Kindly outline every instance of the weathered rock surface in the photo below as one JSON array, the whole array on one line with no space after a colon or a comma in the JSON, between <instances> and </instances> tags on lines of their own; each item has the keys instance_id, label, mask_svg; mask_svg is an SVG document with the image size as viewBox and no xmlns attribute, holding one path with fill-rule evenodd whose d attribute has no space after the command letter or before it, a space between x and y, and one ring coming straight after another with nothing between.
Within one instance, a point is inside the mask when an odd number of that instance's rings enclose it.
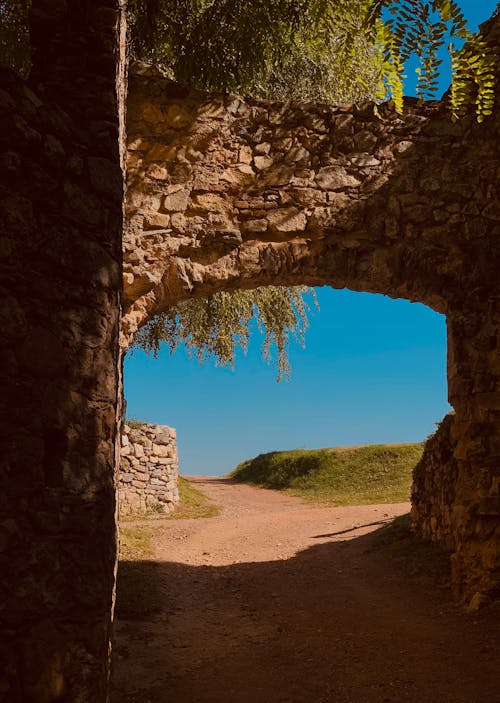
<instances>
[{"instance_id":1,"label":"weathered rock surface","mask_svg":"<svg viewBox=\"0 0 500 703\"><path fill-rule=\"evenodd\" d=\"M189 91L142 64L135 67L128 101L127 224L124 240L124 346L137 327L181 298L261 285L326 285L399 297L423 303L447 315L449 399L455 410L452 438L454 459L458 465L452 506L429 495L429 509L439 525L446 525L446 542L454 543L453 576L457 597L466 600L480 592L500 593L500 339L500 294L497 282L500 263L499 175L498 142L500 135L498 112L480 126L472 117L453 124L441 102L422 104L407 99L402 116L384 104L375 115L371 105L332 107L299 102L285 104ZM498 50L500 20L490 22L489 38ZM440 541L444 532L422 528L425 535Z\"/></svg>"},{"instance_id":2,"label":"weathered rock surface","mask_svg":"<svg viewBox=\"0 0 500 703\"><path fill-rule=\"evenodd\" d=\"M114 472L120 395L119 344L123 180L119 152L119 92L116 84L119 12L114 0L33 1L33 74L27 83L6 69L0 69L0 304L1 445L0 464L0 699L1 703L105 702L107 695L116 549Z\"/></svg>"},{"instance_id":3,"label":"weathered rock surface","mask_svg":"<svg viewBox=\"0 0 500 703\"><path fill-rule=\"evenodd\" d=\"M458 473L458 464L454 456L455 444L452 431L454 420L454 414L450 413L443 419L435 433L427 440L422 458L413 473L412 499L412 521L415 530L424 538L441 544L449 550L455 549L455 538L453 530L453 511L456 501L456 493Z\"/></svg>"},{"instance_id":4,"label":"weathered rock surface","mask_svg":"<svg viewBox=\"0 0 500 703\"><path fill-rule=\"evenodd\" d=\"M122 447L118 480L118 497L120 517L149 513L171 513L179 500L178 483L178 459L176 441L176 431L172 428L155 424L145 424L137 429L124 424L121 440Z\"/></svg>"},{"instance_id":5,"label":"weathered rock surface","mask_svg":"<svg viewBox=\"0 0 500 703\"><path fill-rule=\"evenodd\" d=\"M498 124L495 118L479 126L470 118L453 125L441 102L420 104L408 99L403 116L382 105L377 118L371 105L332 107L307 103L277 103L190 91L165 79L156 70L139 63L131 77L128 106L127 223L124 241L124 334L129 335L138 325L180 298L212 293L216 290L272 284L297 284L328 285L375 292L422 302L443 313L466 306L470 290L480 297L496 287L496 256L490 256L500 226L495 214Z\"/></svg>"},{"instance_id":6,"label":"weathered rock surface","mask_svg":"<svg viewBox=\"0 0 500 703\"><path fill-rule=\"evenodd\" d=\"M486 594L500 593L500 356L498 111L481 126L468 119L452 125L440 102L422 105L409 101L401 117L382 105L380 120L369 105L333 108L300 103L285 105L187 91L147 71L134 79L129 115L129 225L125 239L124 338L151 316L183 297L272 283L344 286L420 301L447 315L449 336L449 395L456 412L450 434L457 474L452 510L436 525L447 525L455 548L453 568L457 596L477 606ZM29 83L1 70L0 238L2 437L0 511L0 548L3 595L0 607L0 701L89 703L106 701L116 553L115 476L121 388L118 340L122 244L121 111L125 89L122 3L115 0L32 0L32 37L34 66ZM498 16L489 27L496 49L500 44Z\"/></svg>"}]
</instances>

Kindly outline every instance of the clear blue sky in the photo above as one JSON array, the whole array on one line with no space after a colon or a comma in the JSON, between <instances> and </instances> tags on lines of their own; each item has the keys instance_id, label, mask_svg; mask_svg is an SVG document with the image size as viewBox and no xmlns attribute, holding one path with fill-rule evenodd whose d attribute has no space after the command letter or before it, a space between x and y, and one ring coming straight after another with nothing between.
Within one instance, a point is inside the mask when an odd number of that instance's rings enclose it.
<instances>
[{"instance_id":1,"label":"clear blue sky","mask_svg":"<svg viewBox=\"0 0 500 703\"><path fill-rule=\"evenodd\" d=\"M423 306L379 296L323 288L317 290L321 310L312 315L304 350L294 344L290 351L292 374L290 381L276 384L276 367L266 365L260 358L260 339L256 333L247 356L238 356L235 371L190 360L182 349L172 356L165 348L156 360L139 351L125 359L125 391L128 417L177 427L181 473L225 474L243 460L263 452L284 449L389 442L421 441L434 429L434 424L448 411L446 379L446 327L444 317ZM472 27L490 16L496 5L496 0L462 0L461 5ZM444 92L449 82L449 76L443 74L440 87ZM409 74L407 93L412 94L412 82Z\"/></svg>"}]
</instances>

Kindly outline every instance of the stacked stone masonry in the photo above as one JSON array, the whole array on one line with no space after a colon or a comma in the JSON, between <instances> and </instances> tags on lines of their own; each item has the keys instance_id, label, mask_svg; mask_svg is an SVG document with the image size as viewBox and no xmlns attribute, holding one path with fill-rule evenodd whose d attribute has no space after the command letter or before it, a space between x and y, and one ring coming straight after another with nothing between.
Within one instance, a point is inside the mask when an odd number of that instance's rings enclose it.
<instances>
[{"instance_id":1,"label":"stacked stone masonry","mask_svg":"<svg viewBox=\"0 0 500 703\"><path fill-rule=\"evenodd\" d=\"M176 441L176 431L170 427L153 424L135 428L125 425L122 432L121 441L122 446L118 488L119 511L120 517L149 513L171 513L179 501L178 482L178 461Z\"/></svg>"},{"instance_id":2,"label":"stacked stone masonry","mask_svg":"<svg viewBox=\"0 0 500 703\"><path fill-rule=\"evenodd\" d=\"M451 509L425 495L415 498L422 532L453 545L453 580L457 597L466 601L481 593L500 596L500 219L499 110L480 126L471 117L452 125L443 104L407 102L402 116L383 105L376 116L371 105L332 107L299 103L289 105L188 91L145 69L133 78L129 114L127 228L123 244L125 261L123 338L126 345L135 329L171 303L190 296L268 284L332 285L419 301L447 315L449 399L456 413L448 432L457 474ZM28 81L1 70L0 201L1 432L0 550L3 596L0 608L0 701L103 703L107 700L116 559L115 488L121 389L118 339L122 264L123 181L120 169L125 38L122 3L117 0L32 0L33 71ZM495 16L484 34L497 53L500 46L500 18ZM440 491L432 481L423 490Z\"/></svg>"},{"instance_id":3,"label":"stacked stone masonry","mask_svg":"<svg viewBox=\"0 0 500 703\"><path fill-rule=\"evenodd\" d=\"M415 468L413 474L412 499L412 521L415 531L425 539L438 543L450 551L456 548L453 531L453 511L456 504L456 495L458 472L458 464L454 456L455 444L452 433L454 414L450 413L443 419L435 433L427 440L422 458Z\"/></svg>"},{"instance_id":4,"label":"stacked stone masonry","mask_svg":"<svg viewBox=\"0 0 500 703\"><path fill-rule=\"evenodd\" d=\"M123 211L123 180L119 150L119 92L117 88L117 65L121 65L118 37L122 14L115 0L32 0L32 27L33 71L28 81L5 69L0 69L0 313L3 328L0 343L0 442L0 570L2 585L0 603L0 699L1 703L100 702L107 701L116 555L115 473L121 391L119 338Z\"/></svg>"},{"instance_id":5,"label":"stacked stone masonry","mask_svg":"<svg viewBox=\"0 0 500 703\"><path fill-rule=\"evenodd\" d=\"M131 75L127 119L128 138L126 220L124 243L124 332L129 338L138 326L180 299L224 289L250 288L268 284L311 284L381 293L423 302L441 313L466 305L470 291L495 290L497 277L496 262L484 246L485 239L495 241L500 217L496 195L498 123L494 118L479 126L472 117L453 124L442 104L407 100L404 114L398 115L387 105L380 106L376 115L372 104L335 107L299 102L286 104L190 91L167 80L154 68L136 65Z\"/></svg>"},{"instance_id":6,"label":"stacked stone masonry","mask_svg":"<svg viewBox=\"0 0 500 703\"><path fill-rule=\"evenodd\" d=\"M126 346L136 328L180 299L261 285L322 285L383 294L425 304L447 316L449 400L456 413L451 432L457 477L446 542L453 543L452 570L456 598L467 601L477 593L500 594L500 293L500 215L499 110L480 125L471 115L453 124L443 101L421 103L408 99L401 115L387 105L360 104L334 107L303 102L281 103L197 92L171 82L155 70L142 64L134 67L127 106L128 147L122 344ZM500 16L495 16L483 29L497 56L500 48ZM440 502L429 501L438 514ZM437 523L444 525L447 520L436 514Z\"/></svg>"}]
</instances>

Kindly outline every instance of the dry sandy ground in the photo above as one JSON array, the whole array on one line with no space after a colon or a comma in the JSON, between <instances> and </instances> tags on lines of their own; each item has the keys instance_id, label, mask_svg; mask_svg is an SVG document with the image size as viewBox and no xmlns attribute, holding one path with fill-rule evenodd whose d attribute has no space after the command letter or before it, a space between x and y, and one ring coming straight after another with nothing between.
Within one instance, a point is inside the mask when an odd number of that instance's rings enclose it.
<instances>
[{"instance_id":1,"label":"dry sandy ground","mask_svg":"<svg viewBox=\"0 0 500 703\"><path fill-rule=\"evenodd\" d=\"M223 508L221 515L211 519L162 521L157 527L155 578L165 605L164 612L146 618L117 622L114 673L114 703L500 703L500 611L495 607L467 615L450 603L449 593L407 579L384 552L373 548L373 533L388 519L408 511L408 504L335 508L313 507L299 499L217 478L196 477L196 486Z\"/></svg>"}]
</instances>

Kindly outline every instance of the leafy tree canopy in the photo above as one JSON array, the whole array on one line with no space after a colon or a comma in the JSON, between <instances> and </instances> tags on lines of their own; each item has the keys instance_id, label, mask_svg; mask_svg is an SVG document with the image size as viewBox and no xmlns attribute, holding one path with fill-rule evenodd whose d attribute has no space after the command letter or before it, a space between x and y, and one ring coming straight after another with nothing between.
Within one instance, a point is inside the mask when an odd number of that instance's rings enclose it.
<instances>
[{"instance_id":1,"label":"leafy tree canopy","mask_svg":"<svg viewBox=\"0 0 500 703\"><path fill-rule=\"evenodd\" d=\"M494 53L480 35L469 30L457 0L130 0L134 51L140 57L163 65L176 80L206 90L238 91L255 97L304 98L336 103L370 98L380 101L391 98L398 110L402 110L404 67L411 55L419 58L417 93L422 98L434 98L441 61L437 53L448 44L453 72L453 81L449 99L453 117L458 118L473 104L479 122L491 113L493 103Z\"/></svg>"},{"instance_id":2,"label":"leafy tree canopy","mask_svg":"<svg viewBox=\"0 0 500 703\"><path fill-rule=\"evenodd\" d=\"M438 53L446 43L449 49L453 75L449 101L453 118L457 119L473 106L479 122L491 113L494 99L494 51L480 35L469 31L458 0L129 0L133 50L137 56L162 64L179 81L209 90L237 91L259 96L307 98L335 103L368 98L378 100L393 99L397 109L402 110L404 66L411 55L419 58L417 93L422 98L434 97L441 60ZM0 0L0 62L27 75L30 60L28 22L31 0Z\"/></svg>"}]
</instances>

